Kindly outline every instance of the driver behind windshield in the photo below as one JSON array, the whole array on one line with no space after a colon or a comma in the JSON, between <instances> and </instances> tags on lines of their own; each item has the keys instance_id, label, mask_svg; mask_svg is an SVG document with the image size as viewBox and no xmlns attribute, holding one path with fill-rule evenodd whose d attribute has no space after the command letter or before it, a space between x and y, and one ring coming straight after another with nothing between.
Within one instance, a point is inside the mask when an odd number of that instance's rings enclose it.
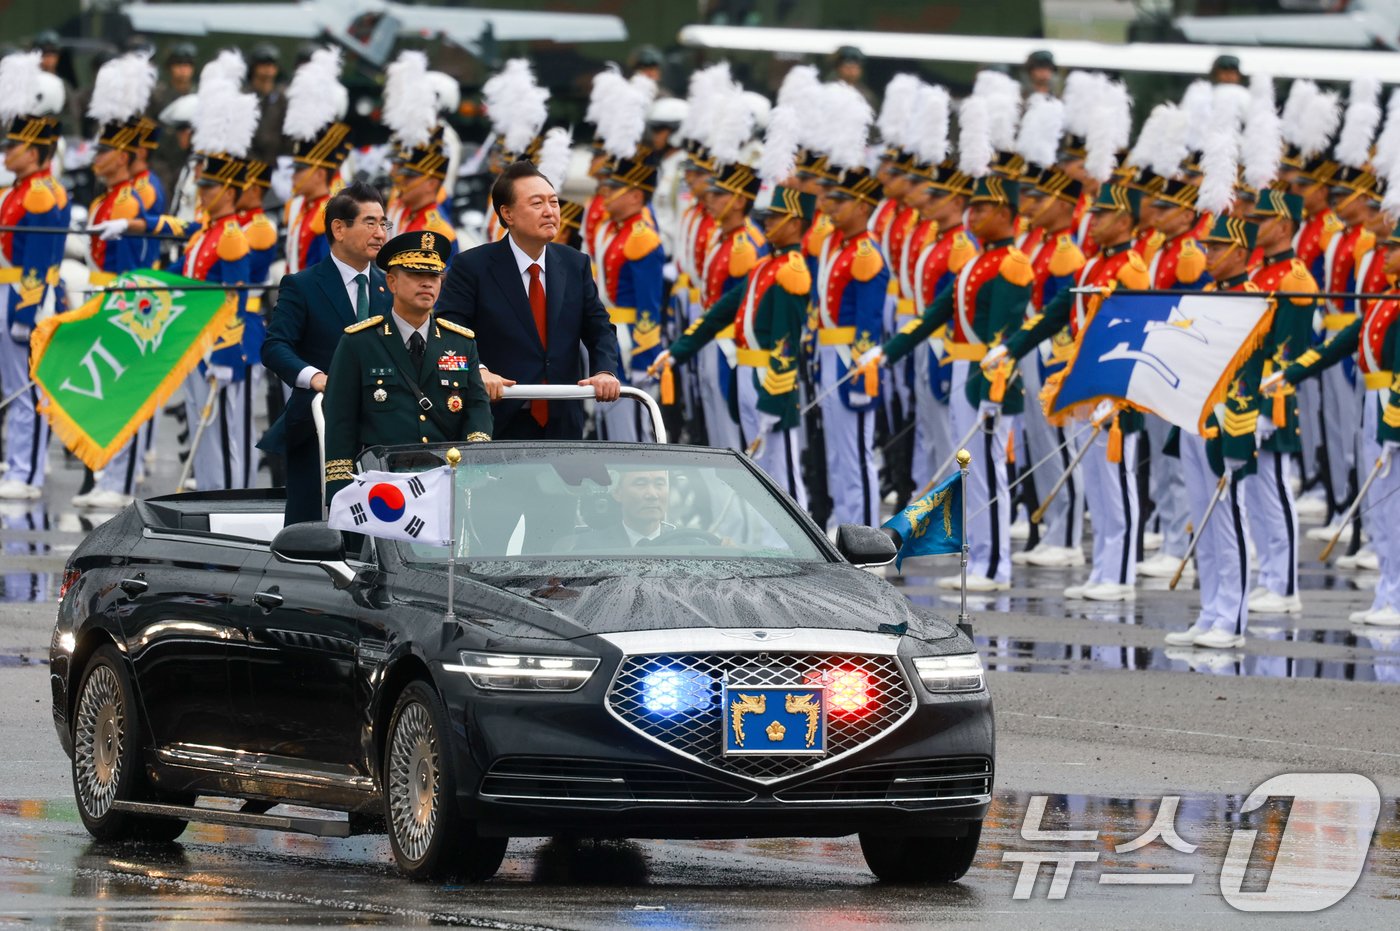
<instances>
[{"instance_id":1,"label":"driver behind windshield","mask_svg":"<svg viewBox=\"0 0 1400 931\"><path fill-rule=\"evenodd\" d=\"M620 512L620 522L597 531L590 535L590 542L597 546L616 549L635 547L657 539L664 533L675 530L677 526L666 521L670 500L669 472L663 470L621 469L616 474L611 497L617 504Z\"/></svg>"}]
</instances>

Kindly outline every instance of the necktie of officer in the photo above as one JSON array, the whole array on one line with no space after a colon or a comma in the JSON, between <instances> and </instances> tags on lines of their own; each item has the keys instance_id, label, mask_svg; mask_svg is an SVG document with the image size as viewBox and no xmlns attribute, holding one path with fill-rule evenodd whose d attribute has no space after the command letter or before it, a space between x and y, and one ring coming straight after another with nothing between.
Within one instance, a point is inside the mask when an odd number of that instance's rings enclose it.
<instances>
[{"instance_id":1,"label":"necktie of officer","mask_svg":"<svg viewBox=\"0 0 1400 931\"><path fill-rule=\"evenodd\" d=\"M355 310L357 322L367 320L369 307L368 279L366 274L361 273L354 276L353 281L357 284L358 290Z\"/></svg>"},{"instance_id":2,"label":"necktie of officer","mask_svg":"<svg viewBox=\"0 0 1400 931\"><path fill-rule=\"evenodd\" d=\"M424 356L426 346L424 338L420 332L414 331L410 337L407 346L410 355L415 365L420 367Z\"/></svg>"},{"instance_id":3,"label":"necktie of officer","mask_svg":"<svg viewBox=\"0 0 1400 931\"><path fill-rule=\"evenodd\" d=\"M542 345L547 348L547 334L546 301L541 276L541 267L536 263L532 263L528 268L530 279L528 295L532 313ZM542 428L546 425L548 418L548 402L542 399L530 401L531 415Z\"/></svg>"}]
</instances>

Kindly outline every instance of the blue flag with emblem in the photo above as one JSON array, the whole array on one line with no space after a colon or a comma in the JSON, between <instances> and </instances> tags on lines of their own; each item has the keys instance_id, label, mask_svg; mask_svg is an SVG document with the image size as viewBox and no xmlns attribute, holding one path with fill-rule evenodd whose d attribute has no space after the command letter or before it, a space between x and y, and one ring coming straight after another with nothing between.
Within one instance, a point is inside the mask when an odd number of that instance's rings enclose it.
<instances>
[{"instance_id":1,"label":"blue flag with emblem","mask_svg":"<svg viewBox=\"0 0 1400 931\"><path fill-rule=\"evenodd\" d=\"M955 472L927 494L921 497L885 522L882 526L899 534L901 542L895 561L896 569L900 569L904 559L913 556L935 555L961 552L964 540L962 472Z\"/></svg>"},{"instance_id":2,"label":"blue flag with emblem","mask_svg":"<svg viewBox=\"0 0 1400 931\"><path fill-rule=\"evenodd\" d=\"M1088 321L1065 370L1047 383L1047 412L1051 418L1107 398L1125 401L1137 409L1151 412L1186 431L1199 436L1215 406L1223 401L1232 375L1265 336L1273 323L1272 304L1266 296L1230 297L1205 293L1189 295L1113 295L1103 302Z\"/></svg>"}]
</instances>

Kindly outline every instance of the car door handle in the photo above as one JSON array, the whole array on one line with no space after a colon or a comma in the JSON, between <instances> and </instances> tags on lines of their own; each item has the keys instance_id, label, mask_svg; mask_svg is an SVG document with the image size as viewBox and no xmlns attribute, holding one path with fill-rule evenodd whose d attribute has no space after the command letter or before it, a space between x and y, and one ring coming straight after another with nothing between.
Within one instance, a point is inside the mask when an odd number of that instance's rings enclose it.
<instances>
[{"instance_id":1,"label":"car door handle","mask_svg":"<svg viewBox=\"0 0 1400 931\"><path fill-rule=\"evenodd\" d=\"M253 602L265 610L272 610L281 606L284 600L282 596L272 591L256 592L252 597Z\"/></svg>"},{"instance_id":2,"label":"car door handle","mask_svg":"<svg viewBox=\"0 0 1400 931\"><path fill-rule=\"evenodd\" d=\"M119 582L119 586L124 593L131 597L136 597L146 592L149 587L149 583L142 579L136 578L134 579L123 579Z\"/></svg>"}]
</instances>

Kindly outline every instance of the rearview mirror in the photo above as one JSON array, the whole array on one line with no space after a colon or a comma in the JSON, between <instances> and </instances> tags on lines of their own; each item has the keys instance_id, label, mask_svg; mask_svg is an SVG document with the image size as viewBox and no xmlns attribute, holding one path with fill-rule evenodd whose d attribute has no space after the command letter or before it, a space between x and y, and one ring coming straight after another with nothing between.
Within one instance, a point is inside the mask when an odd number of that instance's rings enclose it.
<instances>
[{"instance_id":1,"label":"rearview mirror","mask_svg":"<svg viewBox=\"0 0 1400 931\"><path fill-rule=\"evenodd\" d=\"M856 524L842 524L838 526L835 544L837 549L849 562L858 567L883 566L893 561L897 554L897 547L888 533L884 530Z\"/></svg>"},{"instance_id":2,"label":"rearview mirror","mask_svg":"<svg viewBox=\"0 0 1400 931\"><path fill-rule=\"evenodd\" d=\"M279 561L295 564L317 565L328 574L337 588L346 588L354 582L357 573L346 563L344 538L341 531L329 528L325 522L304 522L287 526L277 533L270 545L271 552Z\"/></svg>"}]
</instances>

